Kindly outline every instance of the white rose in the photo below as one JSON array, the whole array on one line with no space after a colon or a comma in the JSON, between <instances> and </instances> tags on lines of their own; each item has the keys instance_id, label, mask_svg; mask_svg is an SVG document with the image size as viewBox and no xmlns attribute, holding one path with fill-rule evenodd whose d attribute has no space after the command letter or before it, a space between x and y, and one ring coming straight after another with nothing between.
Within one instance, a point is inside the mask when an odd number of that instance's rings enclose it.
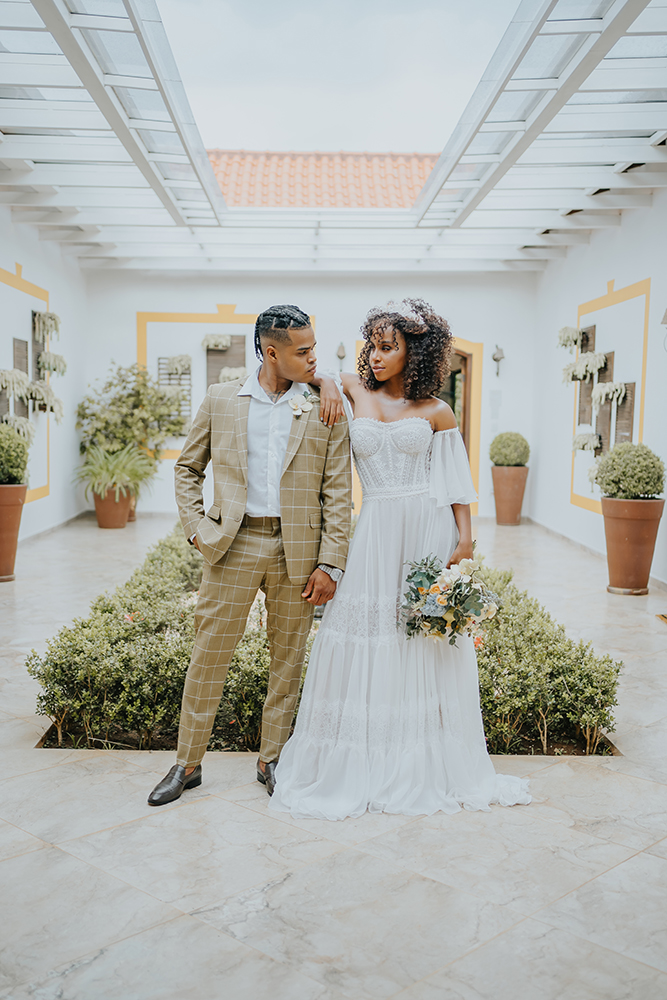
<instances>
[{"instance_id":1,"label":"white rose","mask_svg":"<svg viewBox=\"0 0 667 1000\"><path fill-rule=\"evenodd\" d=\"M458 565L462 574L468 575L472 575L478 566L474 559L464 558L466 559L462 559Z\"/></svg>"}]
</instances>

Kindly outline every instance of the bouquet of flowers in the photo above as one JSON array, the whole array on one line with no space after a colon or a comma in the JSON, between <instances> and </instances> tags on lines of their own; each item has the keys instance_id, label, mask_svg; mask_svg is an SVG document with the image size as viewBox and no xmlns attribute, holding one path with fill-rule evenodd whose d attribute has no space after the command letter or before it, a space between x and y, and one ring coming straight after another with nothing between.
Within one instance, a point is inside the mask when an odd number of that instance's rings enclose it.
<instances>
[{"instance_id":1,"label":"bouquet of flowers","mask_svg":"<svg viewBox=\"0 0 667 1000\"><path fill-rule=\"evenodd\" d=\"M409 588L404 597L401 616L408 639L418 634L440 640L448 636L450 645L455 645L457 636L465 633L472 636L478 635L483 621L492 618L500 607L500 600L487 586L474 576L480 565L473 559L465 559L445 570L438 556L430 556L416 563L410 563L411 569L406 580Z\"/></svg>"}]
</instances>

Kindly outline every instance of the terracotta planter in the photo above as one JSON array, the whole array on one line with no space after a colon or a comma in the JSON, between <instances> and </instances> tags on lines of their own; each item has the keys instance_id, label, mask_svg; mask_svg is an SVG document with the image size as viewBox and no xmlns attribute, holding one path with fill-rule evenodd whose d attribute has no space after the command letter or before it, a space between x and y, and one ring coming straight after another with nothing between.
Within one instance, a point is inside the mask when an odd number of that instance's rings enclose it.
<instances>
[{"instance_id":1,"label":"terracotta planter","mask_svg":"<svg viewBox=\"0 0 667 1000\"><path fill-rule=\"evenodd\" d=\"M648 593L648 583L660 518L662 515L665 501L661 499L622 500L603 497L601 502L604 519L609 577L608 592L627 595L644 595Z\"/></svg>"},{"instance_id":2,"label":"terracotta planter","mask_svg":"<svg viewBox=\"0 0 667 1000\"><path fill-rule=\"evenodd\" d=\"M132 495L130 499L130 504L128 516L128 523L136 521L136 507L137 499L136 495Z\"/></svg>"},{"instance_id":3,"label":"terracotta planter","mask_svg":"<svg viewBox=\"0 0 667 1000\"><path fill-rule=\"evenodd\" d=\"M121 492L117 501L114 490L108 490L104 498L94 493L95 509L99 528L107 528L112 529L123 528L127 525L131 495L127 493L124 497Z\"/></svg>"},{"instance_id":4,"label":"terracotta planter","mask_svg":"<svg viewBox=\"0 0 667 1000\"><path fill-rule=\"evenodd\" d=\"M528 471L528 466L497 466L493 465L492 470L496 511L496 523L502 525L520 525L522 505Z\"/></svg>"},{"instance_id":5,"label":"terracotta planter","mask_svg":"<svg viewBox=\"0 0 667 1000\"><path fill-rule=\"evenodd\" d=\"M5 484L0 486L0 582L8 582L15 579L14 571L20 522L27 489L27 485L11 485Z\"/></svg>"}]
</instances>

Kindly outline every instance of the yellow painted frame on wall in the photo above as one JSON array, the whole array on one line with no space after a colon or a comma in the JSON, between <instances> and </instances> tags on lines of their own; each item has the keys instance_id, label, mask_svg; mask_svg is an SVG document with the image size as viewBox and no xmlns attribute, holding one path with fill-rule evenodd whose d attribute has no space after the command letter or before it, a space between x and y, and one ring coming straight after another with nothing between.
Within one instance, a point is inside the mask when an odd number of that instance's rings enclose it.
<instances>
[{"instance_id":1,"label":"yellow painted frame on wall","mask_svg":"<svg viewBox=\"0 0 667 1000\"><path fill-rule=\"evenodd\" d=\"M650 294L651 279L647 278L618 290L614 289L615 280L607 281L607 294L579 305L577 313L577 329L581 328L581 320L583 316L645 295L642 367L640 390L640 399L638 433L638 441L643 442L645 398L648 346ZM600 501L574 493L574 473L575 455L573 451L571 466L571 481L570 504L600 514L602 513ZM575 390L574 400L573 437L576 433L577 421L577 395Z\"/></svg>"},{"instance_id":2,"label":"yellow painted frame on wall","mask_svg":"<svg viewBox=\"0 0 667 1000\"><path fill-rule=\"evenodd\" d=\"M22 273L22 264L15 263L15 274L0 268L0 282L10 287L39 299L45 303L47 312L49 309L49 292L23 278ZM50 414L47 413L47 482L44 486L26 490L26 504L50 495Z\"/></svg>"},{"instance_id":3,"label":"yellow painted frame on wall","mask_svg":"<svg viewBox=\"0 0 667 1000\"><path fill-rule=\"evenodd\" d=\"M217 313L211 313L141 312L137 312L137 364L145 368L147 364L147 346L148 324L157 322L162 323L250 324L255 325L257 314L236 314L236 304L217 304ZM178 459L181 450L175 449L167 449L161 454L163 459Z\"/></svg>"},{"instance_id":4,"label":"yellow painted frame on wall","mask_svg":"<svg viewBox=\"0 0 667 1000\"><path fill-rule=\"evenodd\" d=\"M454 336L454 349L472 357L472 375L470 389L470 416L469 459L475 491L479 494L480 449L481 431L482 386L483 370L483 344L473 342ZM362 489L355 469L353 492L354 505L356 512L360 509L362 498ZM356 340L356 357L357 361L364 342L363 340ZM471 504L471 513L476 516L478 512L478 502Z\"/></svg>"}]
</instances>

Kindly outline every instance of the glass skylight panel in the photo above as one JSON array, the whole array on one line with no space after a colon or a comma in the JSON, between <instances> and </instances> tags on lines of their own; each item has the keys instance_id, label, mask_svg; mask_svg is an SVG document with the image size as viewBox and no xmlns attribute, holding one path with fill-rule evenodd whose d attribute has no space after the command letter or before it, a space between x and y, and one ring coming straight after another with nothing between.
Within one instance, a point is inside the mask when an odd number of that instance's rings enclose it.
<instances>
[{"instance_id":1,"label":"glass skylight panel","mask_svg":"<svg viewBox=\"0 0 667 1000\"><path fill-rule=\"evenodd\" d=\"M32 54L61 54L61 50L52 36L46 31L32 31L8 30L0 32L0 50L13 53Z\"/></svg>"},{"instance_id":2,"label":"glass skylight panel","mask_svg":"<svg viewBox=\"0 0 667 1000\"><path fill-rule=\"evenodd\" d=\"M158 91L145 90L135 88L115 87L114 89L124 109L131 119L143 119L157 121L170 121L171 117L162 97Z\"/></svg>"},{"instance_id":3,"label":"glass skylight panel","mask_svg":"<svg viewBox=\"0 0 667 1000\"><path fill-rule=\"evenodd\" d=\"M208 200L204 191L200 189L180 188L174 186L171 190L175 198L180 201L201 202L208 203Z\"/></svg>"},{"instance_id":4,"label":"glass skylight panel","mask_svg":"<svg viewBox=\"0 0 667 1000\"><path fill-rule=\"evenodd\" d=\"M626 36L620 39L606 56L606 60L620 59L667 58L667 35L653 35L651 36Z\"/></svg>"},{"instance_id":5,"label":"glass skylight panel","mask_svg":"<svg viewBox=\"0 0 667 1000\"><path fill-rule=\"evenodd\" d=\"M466 155L471 154L489 154L500 153L512 136L513 132L485 133L478 133L472 141L466 151Z\"/></svg>"},{"instance_id":6,"label":"glass skylight panel","mask_svg":"<svg viewBox=\"0 0 667 1000\"><path fill-rule=\"evenodd\" d=\"M514 79L548 79L557 78L565 68L583 44L587 36L583 35L551 35L537 36L514 75Z\"/></svg>"},{"instance_id":7,"label":"glass skylight panel","mask_svg":"<svg viewBox=\"0 0 667 1000\"><path fill-rule=\"evenodd\" d=\"M630 104L650 104L654 102L667 102L667 88L659 90L606 92L595 92L579 93L572 96L568 102L568 106Z\"/></svg>"},{"instance_id":8,"label":"glass skylight panel","mask_svg":"<svg viewBox=\"0 0 667 1000\"><path fill-rule=\"evenodd\" d=\"M165 179L170 180L196 180L196 174L190 163L172 163L157 161L156 165Z\"/></svg>"},{"instance_id":9,"label":"glass skylight panel","mask_svg":"<svg viewBox=\"0 0 667 1000\"><path fill-rule=\"evenodd\" d=\"M82 29L83 34L90 46L104 73L116 75L151 78L152 74L144 56L141 46L137 37L131 33Z\"/></svg>"},{"instance_id":10,"label":"glass skylight panel","mask_svg":"<svg viewBox=\"0 0 667 1000\"><path fill-rule=\"evenodd\" d=\"M183 147L177 134L172 132L166 132L143 129L139 129L138 132L148 152L155 153L184 153Z\"/></svg>"},{"instance_id":11,"label":"glass skylight panel","mask_svg":"<svg viewBox=\"0 0 667 1000\"><path fill-rule=\"evenodd\" d=\"M450 178L457 181L474 180L479 180L488 168L486 164L464 163L460 163L451 171Z\"/></svg>"},{"instance_id":12,"label":"glass skylight panel","mask_svg":"<svg viewBox=\"0 0 667 1000\"><path fill-rule=\"evenodd\" d=\"M614 0L559 0L555 8L549 16L549 21L586 19L593 18L602 18L612 6Z\"/></svg>"},{"instance_id":13,"label":"glass skylight panel","mask_svg":"<svg viewBox=\"0 0 667 1000\"><path fill-rule=\"evenodd\" d=\"M67 6L70 12L100 16L111 16L127 18L127 12L121 0L66 0Z\"/></svg>"},{"instance_id":14,"label":"glass skylight panel","mask_svg":"<svg viewBox=\"0 0 667 1000\"><path fill-rule=\"evenodd\" d=\"M508 122L512 121L525 122L531 112L540 100L541 92L526 93L518 92L504 92L498 99L486 118L487 122Z\"/></svg>"}]
</instances>

